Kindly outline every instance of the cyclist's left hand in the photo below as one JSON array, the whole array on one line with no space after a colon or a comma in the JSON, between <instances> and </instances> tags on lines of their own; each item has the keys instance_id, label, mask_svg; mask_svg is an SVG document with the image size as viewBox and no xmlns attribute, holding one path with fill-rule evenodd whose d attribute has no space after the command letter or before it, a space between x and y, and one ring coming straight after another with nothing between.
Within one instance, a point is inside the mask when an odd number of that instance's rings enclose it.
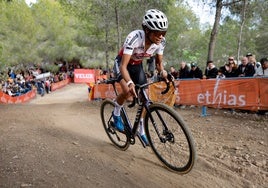
<instances>
[{"instance_id":1,"label":"cyclist's left hand","mask_svg":"<svg viewBox=\"0 0 268 188\"><path fill-rule=\"evenodd\" d=\"M169 73L165 70L162 70L160 75L162 79L166 81L167 83L170 82L174 81L174 77Z\"/></svg>"},{"instance_id":2,"label":"cyclist's left hand","mask_svg":"<svg viewBox=\"0 0 268 188\"><path fill-rule=\"evenodd\" d=\"M162 70L160 73L160 75L163 79L167 79L168 74L166 70Z\"/></svg>"},{"instance_id":3,"label":"cyclist's left hand","mask_svg":"<svg viewBox=\"0 0 268 188\"><path fill-rule=\"evenodd\" d=\"M129 87L129 92L130 90L131 95L137 98L137 96L135 88L135 84L131 84L127 87Z\"/></svg>"}]
</instances>

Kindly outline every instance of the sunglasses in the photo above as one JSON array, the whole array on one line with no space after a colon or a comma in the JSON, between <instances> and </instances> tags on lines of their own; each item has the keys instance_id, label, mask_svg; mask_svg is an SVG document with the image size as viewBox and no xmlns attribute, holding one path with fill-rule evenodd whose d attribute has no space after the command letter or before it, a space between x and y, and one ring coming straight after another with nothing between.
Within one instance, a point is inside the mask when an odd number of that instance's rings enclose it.
<instances>
[{"instance_id":1,"label":"sunglasses","mask_svg":"<svg viewBox=\"0 0 268 188\"><path fill-rule=\"evenodd\" d=\"M235 59L228 59L229 61L233 61Z\"/></svg>"},{"instance_id":2,"label":"sunglasses","mask_svg":"<svg viewBox=\"0 0 268 188\"><path fill-rule=\"evenodd\" d=\"M166 35L166 31L152 31L152 32L154 35L159 37L160 36L165 36Z\"/></svg>"}]
</instances>

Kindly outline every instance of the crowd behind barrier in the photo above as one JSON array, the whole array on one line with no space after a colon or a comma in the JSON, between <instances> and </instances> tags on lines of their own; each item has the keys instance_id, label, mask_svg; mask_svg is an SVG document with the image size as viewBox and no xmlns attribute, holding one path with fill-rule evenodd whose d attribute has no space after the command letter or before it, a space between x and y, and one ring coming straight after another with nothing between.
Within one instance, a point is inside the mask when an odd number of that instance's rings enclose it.
<instances>
[{"instance_id":1,"label":"crowd behind barrier","mask_svg":"<svg viewBox=\"0 0 268 188\"><path fill-rule=\"evenodd\" d=\"M175 88L170 90L171 91L164 95L160 94L166 87L165 83L157 83L150 85L149 90L149 95L151 100L165 103L171 105L185 105L206 106L216 108L240 109L254 111L264 110L268 111L268 78L241 78L219 79L195 79L175 80ZM112 85L104 84L95 84L92 89L91 94L89 100L103 99L108 98L115 98L115 94ZM120 88L117 83L117 88L120 93Z\"/></svg>"},{"instance_id":2,"label":"crowd behind barrier","mask_svg":"<svg viewBox=\"0 0 268 188\"><path fill-rule=\"evenodd\" d=\"M174 77L176 79L187 79L191 78L208 79L221 78L219 79L228 78L241 77L239 78L248 77L259 77L268 76L268 58L266 57L260 59L260 62L256 61L256 59L254 55L249 52L246 56L242 57L240 62L235 61L234 57L230 56L227 61L227 62L217 68L213 61L207 61L207 63L204 71L199 67L197 62L193 62L188 65L183 61L181 62L178 70L176 70L175 66L170 66L170 72Z\"/></svg>"},{"instance_id":3,"label":"crowd behind barrier","mask_svg":"<svg viewBox=\"0 0 268 188\"><path fill-rule=\"evenodd\" d=\"M67 69L63 63L63 66L60 66L59 71L55 74L47 72L40 68L31 68L27 71L16 71L16 74L13 70L9 70L7 74L1 73L0 80L1 83L0 88L0 104L7 103L21 103L26 102L34 98L38 94L42 96L63 87L71 82L82 83L89 83L89 92L93 85L107 79L107 73L101 69L80 69L80 66L71 66ZM83 79L86 78L86 81Z\"/></svg>"},{"instance_id":4,"label":"crowd behind barrier","mask_svg":"<svg viewBox=\"0 0 268 188\"><path fill-rule=\"evenodd\" d=\"M151 98L156 101L162 100L162 102L172 105L172 104L181 105L191 105L206 106L220 108L230 108L245 109L255 111L268 109L268 95L267 97L268 89L268 85L267 81L268 75L268 57L263 58L258 62L253 54L249 53L242 57L239 63L235 61L234 57L230 56L228 62L218 68L215 66L213 61L208 61L207 66L203 72L199 67L197 62L193 62L188 65L186 62L181 62L179 70L177 71L175 66L171 66L169 73L172 74L176 81L177 86L175 91L164 96L160 94L162 88L161 84L152 85L149 90ZM103 84L94 85L89 99L108 98L115 98L114 93L111 86ZM156 70L154 71L148 69L148 73L149 81L153 81L157 80L158 74ZM120 86L116 88L120 90Z\"/></svg>"},{"instance_id":5,"label":"crowd behind barrier","mask_svg":"<svg viewBox=\"0 0 268 188\"><path fill-rule=\"evenodd\" d=\"M19 70L15 71L10 68L7 73L1 73L0 80L0 103L18 103L25 102L33 98L38 94L42 96L42 97L46 94L48 94L53 91L61 87L62 87L70 82L73 76L73 71L72 67L66 68L66 64L62 64L59 68L58 72L54 74L47 72L43 69L39 67L31 67L26 70Z\"/></svg>"},{"instance_id":6,"label":"crowd behind barrier","mask_svg":"<svg viewBox=\"0 0 268 188\"><path fill-rule=\"evenodd\" d=\"M228 57L228 63L218 68L214 65L213 61L208 61L204 74L196 62L192 62L189 67L185 62L180 62L180 67L178 72L174 66L170 67L170 72L176 80L177 87L174 94L169 92L162 100L166 103L180 105L202 105L223 108L230 108L249 109L254 111L262 109L267 110L267 96L268 58L262 58L259 64L251 53L241 58L241 64L236 63L233 57ZM31 68L26 72L19 72L15 73L10 69L5 80L2 75L0 78L2 93L11 97L18 97L24 95L30 91L36 92L42 96L51 92L69 83L73 79L75 83L88 83L89 89L89 99L105 98L107 97L111 98L115 97L111 87L99 83L111 76L106 70L98 69L80 69L80 67L66 67L66 63L61 65L58 73L52 74L48 72L44 72L41 68L37 67L36 69ZM150 96L154 99L162 95L153 95L158 92L157 86L161 88L160 84L150 87ZM150 74L149 81L154 81L157 77L156 71ZM18 102L23 100L14 100ZM255 79L247 79L255 77ZM264 79L256 79L261 77ZM35 96L33 94L28 96Z\"/></svg>"}]
</instances>

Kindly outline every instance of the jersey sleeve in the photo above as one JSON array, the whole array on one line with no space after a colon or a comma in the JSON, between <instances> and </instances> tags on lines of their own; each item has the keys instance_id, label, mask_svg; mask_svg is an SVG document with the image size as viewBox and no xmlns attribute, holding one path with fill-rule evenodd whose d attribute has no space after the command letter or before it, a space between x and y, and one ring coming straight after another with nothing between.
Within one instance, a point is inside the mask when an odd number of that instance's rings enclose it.
<instances>
[{"instance_id":1,"label":"jersey sleeve","mask_svg":"<svg viewBox=\"0 0 268 188\"><path fill-rule=\"evenodd\" d=\"M139 32L135 31L134 31L130 33L127 37L123 46L123 54L125 54L132 55L133 53L134 48L138 46L139 45L138 43L139 39L140 35L139 37Z\"/></svg>"}]
</instances>

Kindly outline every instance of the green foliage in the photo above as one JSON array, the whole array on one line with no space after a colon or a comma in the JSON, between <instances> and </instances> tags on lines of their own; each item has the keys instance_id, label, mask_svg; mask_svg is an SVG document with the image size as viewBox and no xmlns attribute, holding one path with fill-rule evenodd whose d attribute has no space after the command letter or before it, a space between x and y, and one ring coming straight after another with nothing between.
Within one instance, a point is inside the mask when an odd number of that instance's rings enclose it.
<instances>
[{"instance_id":1,"label":"green foliage","mask_svg":"<svg viewBox=\"0 0 268 188\"><path fill-rule=\"evenodd\" d=\"M170 62L174 62L172 65L178 64L182 61L188 61L186 62L195 61L202 61L204 57L202 56L206 54L205 50L208 44L202 42L203 38L203 35L200 29L198 20L194 14L189 8L182 6L178 6L170 5L167 15L169 19L169 29L166 36L167 40L167 45L165 54L165 58Z\"/></svg>"},{"instance_id":2,"label":"green foliage","mask_svg":"<svg viewBox=\"0 0 268 188\"><path fill-rule=\"evenodd\" d=\"M169 21L169 29L166 36L167 44L165 51L164 60L168 66L173 65L177 68L180 61L184 61L188 62L195 61L202 67L206 61L211 28L209 27L201 29L198 19L191 9L183 4L183 0L169 0L165 1L155 0L102 0L40 0L35 4L30 7L22 0L15 0L11 1L0 1L0 70L11 67L17 66L24 67L35 64L44 64L48 70L52 72L56 70L54 63L60 59L67 61L74 59L79 59L81 64L85 67L93 68L104 67L112 68L113 60L129 32L135 29L141 29L142 18L146 10L152 8L156 8L161 10L167 14ZM268 3L264 0L250 0L244 29L242 35L241 55L252 52L259 58L267 54L268 44L267 28L268 18ZM229 55L237 55L238 37L240 24L241 4L239 3L227 8L230 12L226 18L221 21L217 41L215 48L214 60L218 66L222 65ZM201 1L214 7L213 1Z\"/></svg>"}]
</instances>

